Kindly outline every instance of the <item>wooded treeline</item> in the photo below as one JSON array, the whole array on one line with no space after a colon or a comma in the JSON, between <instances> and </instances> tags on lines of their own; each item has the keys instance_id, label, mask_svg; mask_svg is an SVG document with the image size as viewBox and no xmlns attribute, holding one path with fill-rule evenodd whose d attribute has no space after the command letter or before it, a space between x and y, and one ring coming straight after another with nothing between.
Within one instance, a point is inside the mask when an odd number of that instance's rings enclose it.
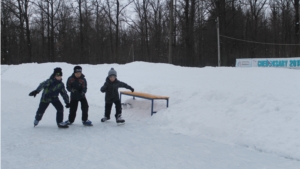
<instances>
[{"instance_id":1,"label":"wooded treeline","mask_svg":"<svg viewBox=\"0 0 300 169\"><path fill-rule=\"evenodd\" d=\"M219 16L219 22L221 46L221 66L231 66L235 64L235 58L300 57L300 46L294 44L300 44L299 13L299 0L1 0L1 64L15 64L35 62L66 62L75 64L84 63L94 64L107 63L125 63L136 61L159 62L185 66L217 66L217 42L216 19ZM292 44L290 45L273 45L265 43L280 44ZM251 43L246 41L262 42L260 43Z\"/></svg>"}]
</instances>

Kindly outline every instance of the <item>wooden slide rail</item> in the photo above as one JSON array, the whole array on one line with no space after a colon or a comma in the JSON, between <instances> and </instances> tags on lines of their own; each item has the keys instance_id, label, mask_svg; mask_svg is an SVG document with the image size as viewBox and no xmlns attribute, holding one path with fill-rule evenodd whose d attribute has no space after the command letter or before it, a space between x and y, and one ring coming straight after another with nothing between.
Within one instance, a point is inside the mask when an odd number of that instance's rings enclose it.
<instances>
[{"instance_id":1,"label":"wooden slide rail","mask_svg":"<svg viewBox=\"0 0 300 169\"><path fill-rule=\"evenodd\" d=\"M134 100L135 98L135 97L151 100L152 103L151 108L151 116L155 113L157 112L153 111L154 100L165 100L167 101L167 105L166 105L168 108L169 104L169 97L166 96L162 96L154 95L146 93L138 92L124 91L120 91L120 101L122 97L122 95L132 96Z\"/></svg>"}]
</instances>

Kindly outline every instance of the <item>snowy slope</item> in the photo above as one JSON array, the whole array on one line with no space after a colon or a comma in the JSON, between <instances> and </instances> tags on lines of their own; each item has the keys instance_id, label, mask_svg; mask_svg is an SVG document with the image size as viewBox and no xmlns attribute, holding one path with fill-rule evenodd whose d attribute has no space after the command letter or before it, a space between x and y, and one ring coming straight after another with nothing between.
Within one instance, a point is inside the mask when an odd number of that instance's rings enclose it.
<instances>
[{"instance_id":1,"label":"snowy slope","mask_svg":"<svg viewBox=\"0 0 300 169\"><path fill-rule=\"evenodd\" d=\"M299 95L300 85L299 70L267 68L216 68L212 67L198 68L191 68L162 64L157 64L141 62L134 62L123 65L113 64L91 65L82 65L88 84L89 119L94 123L94 127L83 127L80 121L82 115L79 107L75 123L66 130L58 129L55 123L55 109L50 105L39 125L33 129L33 121L39 102L41 93L35 98L29 97L28 93L36 88L41 82L49 77L55 67L61 67L63 71L63 81L65 82L72 72L74 65L63 63L29 64L6 66L1 66L1 100L2 168L8 169L55 168L129 168L157 168L161 169L170 168L207 168L242 169L265 168L280 169L285 168L300 169L300 111L300 99ZM122 102L132 103L133 107L124 107L123 114L126 124L118 127L113 119L106 123L101 123L100 119L104 112L104 95L99 89L103 84L108 71L113 66L118 73L118 79L129 84L137 91L170 96L170 108L165 108L165 101L155 101L154 109L159 112L151 117L150 112L150 101L141 99L134 100L127 96L122 97ZM65 109L65 121L69 110Z\"/></svg>"}]
</instances>

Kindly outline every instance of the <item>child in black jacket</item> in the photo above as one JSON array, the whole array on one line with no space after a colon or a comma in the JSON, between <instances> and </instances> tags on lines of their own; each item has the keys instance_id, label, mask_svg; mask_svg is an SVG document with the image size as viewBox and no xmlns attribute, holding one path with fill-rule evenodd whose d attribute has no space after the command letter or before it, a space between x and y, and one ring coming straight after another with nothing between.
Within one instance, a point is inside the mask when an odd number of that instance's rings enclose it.
<instances>
[{"instance_id":1,"label":"child in black jacket","mask_svg":"<svg viewBox=\"0 0 300 169\"><path fill-rule=\"evenodd\" d=\"M104 118L101 119L101 122L104 122L110 119L111 109L114 102L116 108L116 112L115 116L117 124L118 123L123 123L126 121L121 117L122 111L121 104L119 96L118 88L122 88L122 87L130 90L134 93L134 89L130 86L123 82L119 81L116 77L117 77L117 72L113 69L115 68L111 68L111 69L108 73L108 78L107 76L106 81L104 84L101 88L100 91L104 93L105 91L105 111Z\"/></svg>"},{"instance_id":2,"label":"child in black jacket","mask_svg":"<svg viewBox=\"0 0 300 169\"><path fill-rule=\"evenodd\" d=\"M78 108L78 102L81 102L82 117L82 121L83 125L88 126L92 126L92 122L88 119L88 110L89 106L86 98L87 86L87 82L83 73L82 75L82 67L78 66L76 66L75 65L73 74L69 77L66 84L67 86L67 90L71 93L70 95L71 99L70 106L70 110L68 119L65 123L69 125L70 125L75 121L77 108Z\"/></svg>"}]
</instances>

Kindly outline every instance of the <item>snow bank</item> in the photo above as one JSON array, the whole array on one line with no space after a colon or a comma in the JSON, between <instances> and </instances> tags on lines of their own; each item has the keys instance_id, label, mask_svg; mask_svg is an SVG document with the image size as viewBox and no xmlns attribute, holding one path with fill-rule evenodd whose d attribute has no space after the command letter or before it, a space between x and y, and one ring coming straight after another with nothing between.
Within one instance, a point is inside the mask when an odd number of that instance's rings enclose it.
<instances>
[{"instance_id":1,"label":"snow bank","mask_svg":"<svg viewBox=\"0 0 300 169\"><path fill-rule=\"evenodd\" d=\"M129 97L124 97L122 101L132 103L134 107L129 110L124 109L124 117L128 111L136 113L127 117L136 120L144 120L152 125L156 125L165 130L190 136L201 137L228 144L236 144L258 150L263 152L272 153L288 158L300 160L300 98L299 94L300 88L300 70L268 68L234 68L220 67L190 68L158 63L133 62L125 65L112 64L92 65L81 65L88 82L88 91L89 105L103 107L104 101L104 95L99 91L110 68L114 67L118 73L118 79L132 86L137 91L160 95L170 96L169 108L165 109L165 101L155 101L154 109L159 112L150 118L150 102L142 99L133 100ZM2 80L12 82L35 89L39 83L48 78L55 67L61 67L63 71L63 82L72 74L74 65L63 63L46 63L44 64L24 64L16 66L10 66L2 65L1 70Z\"/></svg>"}]
</instances>

